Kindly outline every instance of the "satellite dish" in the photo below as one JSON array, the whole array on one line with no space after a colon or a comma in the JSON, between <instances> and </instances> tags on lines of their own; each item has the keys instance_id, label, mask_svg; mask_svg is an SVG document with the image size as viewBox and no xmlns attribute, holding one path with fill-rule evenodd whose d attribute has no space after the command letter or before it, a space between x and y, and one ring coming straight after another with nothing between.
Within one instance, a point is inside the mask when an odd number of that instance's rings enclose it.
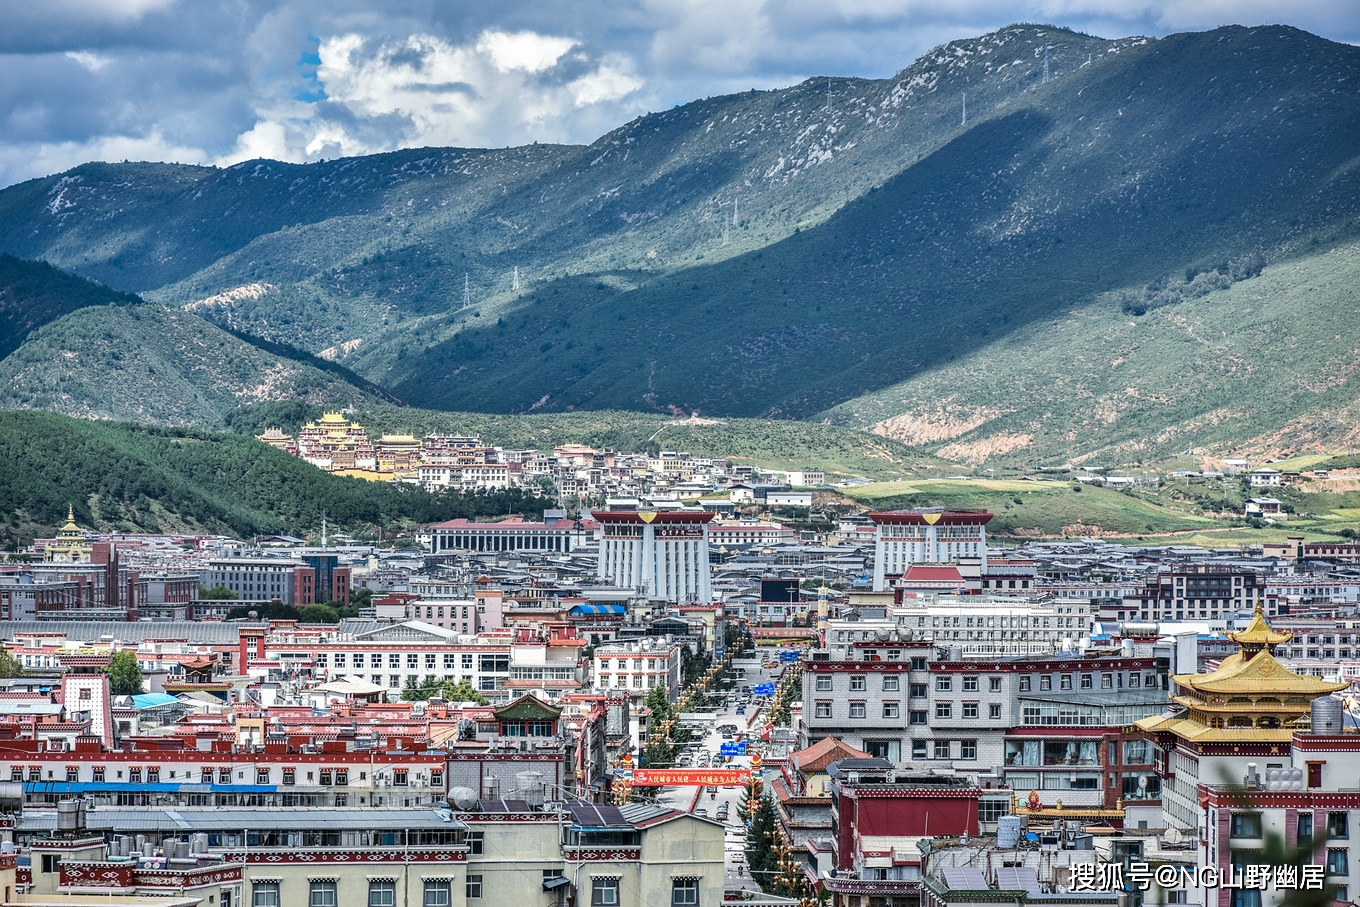
<instances>
[{"instance_id":1,"label":"satellite dish","mask_svg":"<svg viewBox=\"0 0 1360 907\"><path fill-rule=\"evenodd\" d=\"M1182 834L1177 828L1170 828L1166 831L1165 838L1168 844L1175 845L1180 844L1184 838Z\"/></svg>"}]
</instances>

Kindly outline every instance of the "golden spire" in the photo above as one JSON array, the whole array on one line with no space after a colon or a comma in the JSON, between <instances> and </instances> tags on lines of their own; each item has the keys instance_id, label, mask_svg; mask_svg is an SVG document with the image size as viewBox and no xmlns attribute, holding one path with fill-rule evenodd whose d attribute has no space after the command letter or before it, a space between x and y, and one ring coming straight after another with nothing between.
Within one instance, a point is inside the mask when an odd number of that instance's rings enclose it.
<instances>
[{"instance_id":1,"label":"golden spire","mask_svg":"<svg viewBox=\"0 0 1360 907\"><path fill-rule=\"evenodd\" d=\"M1264 648L1272 652L1276 646L1292 638L1292 631L1276 631L1269 625L1264 616L1261 603L1257 601L1253 618L1245 629L1227 634L1229 639L1238 644L1242 649L1244 658L1248 659Z\"/></svg>"}]
</instances>

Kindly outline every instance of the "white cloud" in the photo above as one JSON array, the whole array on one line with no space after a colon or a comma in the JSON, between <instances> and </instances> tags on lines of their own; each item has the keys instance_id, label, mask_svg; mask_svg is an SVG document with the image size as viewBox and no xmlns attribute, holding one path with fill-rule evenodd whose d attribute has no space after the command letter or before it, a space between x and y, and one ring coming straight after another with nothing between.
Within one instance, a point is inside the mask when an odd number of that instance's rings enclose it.
<instances>
[{"instance_id":1,"label":"white cloud","mask_svg":"<svg viewBox=\"0 0 1360 907\"><path fill-rule=\"evenodd\" d=\"M0 173L11 183L60 172L90 161L143 161L206 164L211 162L211 156L202 149L178 144L168 139L158 130L154 130L143 136L114 135L98 136L82 142L72 141L45 143L0 144Z\"/></svg>"},{"instance_id":2,"label":"white cloud","mask_svg":"<svg viewBox=\"0 0 1360 907\"><path fill-rule=\"evenodd\" d=\"M427 33L394 40L374 41L355 31L324 38L319 43L316 81L326 100L316 103L279 99L257 109L257 121L237 138L234 148L219 160L225 164L262 156L291 161L354 155L422 145L499 146L541 141L581 141L575 118L579 109L607 106L617 123L642 110L640 101L630 100L645 84L630 56L616 51L595 57L583 52L572 53L569 67L563 58L577 46L576 40L535 33L487 30L461 45Z\"/></svg>"},{"instance_id":3,"label":"white cloud","mask_svg":"<svg viewBox=\"0 0 1360 907\"><path fill-rule=\"evenodd\" d=\"M602 62L598 69L569 83L568 87L574 95L575 106L580 107L606 102L619 100L642 87L644 82L636 73L632 60L621 54L609 54Z\"/></svg>"},{"instance_id":4,"label":"white cloud","mask_svg":"<svg viewBox=\"0 0 1360 907\"><path fill-rule=\"evenodd\" d=\"M112 62L110 57L86 51L69 51L64 55L68 58L73 60L91 72L95 72Z\"/></svg>"},{"instance_id":5,"label":"white cloud","mask_svg":"<svg viewBox=\"0 0 1360 907\"><path fill-rule=\"evenodd\" d=\"M538 73L555 65L561 57L575 46L576 42L570 39L542 35L532 32L509 33L500 31L488 30L481 35L476 46L477 51L487 56L498 71L505 73L515 69L530 73Z\"/></svg>"}]
</instances>

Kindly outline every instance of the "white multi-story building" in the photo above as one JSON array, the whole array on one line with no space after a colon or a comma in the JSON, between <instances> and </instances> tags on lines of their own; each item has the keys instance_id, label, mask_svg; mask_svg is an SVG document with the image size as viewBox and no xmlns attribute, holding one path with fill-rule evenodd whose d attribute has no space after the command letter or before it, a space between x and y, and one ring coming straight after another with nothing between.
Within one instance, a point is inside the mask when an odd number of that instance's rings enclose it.
<instances>
[{"instance_id":1,"label":"white multi-story building","mask_svg":"<svg viewBox=\"0 0 1360 907\"><path fill-rule=\"evenodd\" d=\"M710 544L716 547L736 548L763 547L797 544L798 536L794 529L775 523L752 520L741 520L734 522L715 523L709 527Z\"/></svg>"},{"instance_id":2,"label":"white multi-story building","mask_svg":"<svg viewBox=\"0 0 1360 907\"><path fill-rule=\"evenodd\" d=\"M604 644L596 648L594 655L594 684L597 689L608 691L626 691L632 696L643 697L655 687L662 686L671 697L678 691L682 678L682 656L680 643L668 643L662 638L645 638L637 640Z\"/></svg>"},{"instance_id":3,"label":"white multi-story building","mask_svg":"<svg viewBox=\"0 0 1360 907\"><path fill-rule=\"evenodd\" d=\"M936 564L957 562L962 558L977 559L984 574L987 570L987 551L985 527L994 515L980 511L949 511L937 509L924 509L870 513L869 517L875 525L875 561L873 579L875 591L885 591L891 578L901 576L911 564Z\"/></svg>"},{"instance_id":4,"label":"white multi-story building","mask_svg":"<svg viewBox=\"0 0 1360 907\"><path fill-rule=\"evenodd\" d=\"M711 582L709 524L715 515L709 512L680 510L648 512L610 510L593 512L602 527L597 575L603 581L619 587L641 589L649 599L680 603L706 603L712 600Z\"/></svg>"},{"instance_id":5,"label":"white multi-story building","mask_svg":"<svg viewBox=\"0 0 1360 907\"><path fill-rule=\"evenodd\" d=\"M908 641L927 642L942 648L958 648L963 659L1034 655L1054 655L1066 649L1080 648L1080 640L1091 635L1093 619L1089 600L1036 602L1032 599L975 595L956 596L950 595L908 599L888 609L886 618L875 620L830 620L825 643L833 659L848 658L852 649L877 641L886 647Z\"/></svg>"}]
</instances>

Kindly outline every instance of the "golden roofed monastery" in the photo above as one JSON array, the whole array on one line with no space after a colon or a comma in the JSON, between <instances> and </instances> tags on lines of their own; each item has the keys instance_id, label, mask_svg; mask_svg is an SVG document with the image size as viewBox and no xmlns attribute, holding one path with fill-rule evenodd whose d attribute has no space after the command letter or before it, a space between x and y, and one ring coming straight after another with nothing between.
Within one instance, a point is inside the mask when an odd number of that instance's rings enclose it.
<instances>
[{"instance_id":1,"label":"golden roofed monastery","mask_svg":"<svg viewBox=\"0 0 1360 907\"><path fill-rule=\"evenodd\" d=\"M1184 709L1138 721L1137 726L1146 731L1172 735L1188 742L1289 742L1295 731L1309 729L1312 700L1346 689L1350 684L1324 681L1320 678L1296 674L1274 657L1274 648L1292 637L1292 633L1275 631L1268 625L1258 603L1253 619L1246 629L1228 635L1239 646L1239 652L1224 659L1217 670L1208 673L1172 675L1179 692L1170 698Z\"/></svg>"},{"instance_id":2,"label":"golden roofed monastery","mask_svg":"<svg viewBox=\"0 0 1360 907\"><path fill-rule=\"evenodd\" d=\"M54 542L46 546L44 557L45 561L72 563L90 561L92 549L86 539L85 531L75 523L73 507L68 507L68 518L66 523L58 532Z\"/></svg>"}]
</instances>

